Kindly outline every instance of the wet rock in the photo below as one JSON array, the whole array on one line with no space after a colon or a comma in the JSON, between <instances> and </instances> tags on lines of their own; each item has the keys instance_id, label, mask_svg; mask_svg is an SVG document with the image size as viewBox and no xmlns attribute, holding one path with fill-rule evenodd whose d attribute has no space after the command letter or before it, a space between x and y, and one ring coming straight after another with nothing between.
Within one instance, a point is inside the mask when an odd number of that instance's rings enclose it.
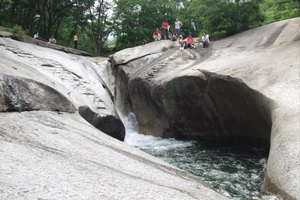
<instances>
[{"instance_id":1,"label":"wet rock","mask_svg":"<svg viewBox=\"0 0 300 200\"><path fill-rule=\"evenodd\" d=\"M93 112L90 108L81 106L83 107L79 107L79 114L87 121L95 127L105 133L119 140L124 141L125 135L125 128L123 124L118 117L112 115L102 116L97 113Z\"/></svg>"},{"instance_id":2,"label":"wet rock","mask_svg":"<svg viewBox=\"0 0 300 200\"><path fill-rule=\"evenodd\" d=\"M25 111L40 110L57 111L74 113L77 110L70 100L60 93L54 89L44 84L28 79L19 78L0 74L0 94L1 92L0 101L0 111L4 112L7 111L19 111L17 112Z\"/></svg>"}]
</instances>

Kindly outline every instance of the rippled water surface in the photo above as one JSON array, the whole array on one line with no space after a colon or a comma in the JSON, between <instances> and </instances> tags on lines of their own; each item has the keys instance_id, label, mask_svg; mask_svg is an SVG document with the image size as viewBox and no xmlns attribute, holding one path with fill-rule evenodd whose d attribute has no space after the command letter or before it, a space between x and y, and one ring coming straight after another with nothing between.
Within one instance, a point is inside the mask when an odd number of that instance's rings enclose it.
<instances>
[{"instance_id":1,"label":"rippled water surface","mask_svg":"<svg viewBox=\"0 0 300 200\"><path fill-rule=\"evenodd\" d=\"M167 162L199 177L212 186L218 191L231 199L277 199L274 197L261 196L259 193L263 182L267 159L267 151L263 149L244 145L227 146L222 144L206 143L202 143L194 141L181 141L173 139L163 139L151 136L147 136L139 134L135 131L136 127L134 120L131 117L125 119L126 133L125 142Z\"/></svg>"}]
</instances>

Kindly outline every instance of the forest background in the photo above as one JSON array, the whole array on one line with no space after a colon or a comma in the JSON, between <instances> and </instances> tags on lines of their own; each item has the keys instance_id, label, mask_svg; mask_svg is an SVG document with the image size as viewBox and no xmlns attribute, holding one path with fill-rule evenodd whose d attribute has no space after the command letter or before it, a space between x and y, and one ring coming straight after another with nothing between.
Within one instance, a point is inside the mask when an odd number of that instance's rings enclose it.
<instances>
[{"instance_id":1,"label":"forest background","mask_svg":"<svg viewBox=\"0 0 300 200\"><path fill-rule=\"evenodd\" d=\"M196 24L197 35L200 36L203 31L207 31L213 41L214 40L229 36L255 27L282 20L300 16L300 0L0 0L0 26L6 27L33 37L36 32L39 32L39 36L47 40L53 34L59 45L73 47L73 34L78 31L78 43L79 49L93 54L97 56L106 56L116 51L126 48L144 44L153 41L152 35L156 27L161 28L163 21L168 20L171 29L175 29L174 24L176 17L182 22L181 33L187 35L190 31L190 22L192 18Z\"/></svg>"}]
</instances>

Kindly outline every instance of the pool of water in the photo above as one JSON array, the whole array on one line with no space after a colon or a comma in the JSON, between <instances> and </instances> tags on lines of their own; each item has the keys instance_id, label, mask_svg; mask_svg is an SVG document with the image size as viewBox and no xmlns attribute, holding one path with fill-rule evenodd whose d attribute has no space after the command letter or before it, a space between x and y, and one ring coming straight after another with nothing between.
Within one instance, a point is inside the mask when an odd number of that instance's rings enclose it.
<instances>
[{"instance_id":1,"label":"pool of water","mask_svg":"<svg viewBox=\"0 0 300 200\"><path fill-rule=\"evenodd\" d=\"M270 195L260 195L261 187L263 183L267 160L268 152L264 149L243 144L226 145L218 143L203 143L195 141L184 141L172 139L164 139L156 137L139 134L136 130L138 130L137 123L134 118L134 115L130 115L126 118L123 121L126 127L126 135L125 142L140 149L173 165L194 175L199 177L213 187L219 192L231 199L278 199L274 196Z\"/></svg>"}]
</instances>

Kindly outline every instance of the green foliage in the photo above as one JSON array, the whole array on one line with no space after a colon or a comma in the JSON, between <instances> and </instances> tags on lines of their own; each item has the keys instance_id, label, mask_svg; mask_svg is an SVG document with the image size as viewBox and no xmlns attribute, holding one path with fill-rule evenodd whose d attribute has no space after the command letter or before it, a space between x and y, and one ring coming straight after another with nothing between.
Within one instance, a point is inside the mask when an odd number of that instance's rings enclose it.
<instances>
[{"instance_id":1,"label":"green foliage","mask_svg":"<svg viewBox=\"0 0 300 200\"><path fill-rule=\"evenodd\" d=\"M164 52L168 50L168 48L164 46L162 49L163 53Z\"/></svg>"},{"instance_id":2,"label":"green foliage","mask_svg":"<svg viewBox=\"0 0 300 200\"><path fill-rule=\"evenodd\" d=\"M211 35L210 33L210 38L214 38L215 40L223 38L227 35L226 31L215 31L214 33L213 31Z\"/></svg>"},{"instance_id":3,"label":"green foliage","mask_svg":"<svg viewBox=\"0 0 300 200\"><path fill-rule=\"evenodd\" d=\"M24 41L26 34L22 27L18 25L16 25L12 28L12 32L17 40Z\"/></svg>"},{"instance_id":4,"label":"green foliage","mask_svg":"<svg viewBox=\"0 0 300 200\"><path fill-rule=\"evenodd\" d=\"M178 0L167 0L163 1L147 0L118 0L116 12L117 20L116 19L117 25L115 31L117 39L117 45L122 48L130 47L147 43L153 40L152 35L156 27L161 28L162 24L165 20L169 20L171 26L175 22L174 12L178 4Z\"/></svg>"},{"instance_id":5,"label":"green foliage","mask_svg":"<svg viewBox=\"0 0 300 200\"><path fill-rule=\"evenodd\" d=\"M167 19L170 26L170 30L174 30L174 24L176 17L184 24L181 28L181 34L187 34L191 31L190 26L191 18L196 24L196 34L201 37L202 30L206 30L212 39L217 39L231 35L260 25L291 18L299 16L300 8L299 4L300 0L191 0L165 0L163 1L153 0L62 0L58 1L48 0L0 0L0 26L11 27L18 25L28 32L32 36L38 31L41 38L47 39L53 34L56 39L58 44L73 47L73 33L78 30L78 45L80 50L84 50L96 55L108 54L112 51L144 44L153 41L152 35L156 26L162 31L162 22ZM115 42L114 48L106 44L108 37L112 32L114 34ZM17 32L21 32L19 28L15 28Z\"/></svg>"},{"instance_id":6,"label":"green foliage","mask_svg":"<svg viewBox=\"0 0 300 200\"><path fill-rule=\"evenodd\" d=\"M96 55L100 55L108 36L113 31L112 15L108 12L112 11L114 0L62 0L58 1L48 0L0 0L0 25L8 27L12 27L19 24L24 29L28 30L29 35L33 36L37 32L39 32L39 37L47 40L53 33L56 39L58 44L74 47L73 42L73 35L75 31L79 31L78 45L80 50L84 50Z\"/></svg>"},{"instance_id":7,"label":"green foliage","mask_svg":"<svg viewBox=\"0 0 300 200\"><path fill-rule=\"evenodd\" d=\"M299 16L300 9L299 0L264 0L261 4L260 9L261 11L264 15L265 19L264 24L268 24L269 23L287 19L297 17Z\"/></svg>"}]
</instances>

